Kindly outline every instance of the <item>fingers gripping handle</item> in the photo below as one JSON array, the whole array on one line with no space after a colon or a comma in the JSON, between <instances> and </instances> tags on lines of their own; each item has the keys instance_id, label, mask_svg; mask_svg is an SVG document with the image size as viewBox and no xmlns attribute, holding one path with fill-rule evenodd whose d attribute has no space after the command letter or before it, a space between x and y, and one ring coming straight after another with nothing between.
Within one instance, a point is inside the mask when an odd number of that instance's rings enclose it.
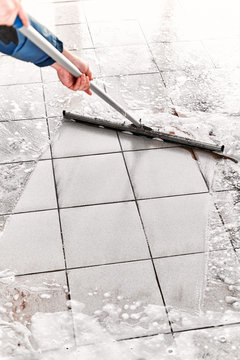
<instances>
[{"instance_id":1,"label":"fingers gripping handle","mask_svg":"<svg viewBox=\"0 0 240 360\"><path fill-rule=\"evenodd\" d=\"M37 31L30 25L28 28L24 27L21 20L18 15L15 21L13 26L16 28L25 36L43 51L49 56L77 78L82 75L77 67L71 62L59 51L47 40ZM113 99L104 92L98 87L92 83L90 85L90 89L111 106L138 127L142 125L136 120L128 113Z\"/></svg>"}]
</instances>

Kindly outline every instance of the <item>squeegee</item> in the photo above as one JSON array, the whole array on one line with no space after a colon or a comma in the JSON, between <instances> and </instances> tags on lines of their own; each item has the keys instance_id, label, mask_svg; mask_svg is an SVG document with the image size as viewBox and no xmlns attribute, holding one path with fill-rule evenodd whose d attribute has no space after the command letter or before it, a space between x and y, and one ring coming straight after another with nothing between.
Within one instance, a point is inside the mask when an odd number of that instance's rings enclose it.
<instances>
[{"instance_id":1,"label":"squeegee","mask_svg":"<svg viewBox=\"0 0 240 360\"><path fill-rule=\"evenodd\" d=\"M111 97L92 82L90 83L90 89L102 99L132 123L133 124L129 125L122 123L113 122L102 119L83 116L69 112L63 112L64 118L87 124L99 126L125 132L129 132L133 134L155 139L160 139L164 141L174 143L185 146L198 149L219 153L220 156L224 149L224 145L212 144L205 142L203 142L188 138L166 133L160 132L142 124L141 121L136 119ZM82 75L77 67L72 63L58 50L34 28L30 24L27 28L23 26L21 20L18 16L14 23L14 27L16 28L25 36L43 51L77 78Z\"/></svg>"}]
</instances>

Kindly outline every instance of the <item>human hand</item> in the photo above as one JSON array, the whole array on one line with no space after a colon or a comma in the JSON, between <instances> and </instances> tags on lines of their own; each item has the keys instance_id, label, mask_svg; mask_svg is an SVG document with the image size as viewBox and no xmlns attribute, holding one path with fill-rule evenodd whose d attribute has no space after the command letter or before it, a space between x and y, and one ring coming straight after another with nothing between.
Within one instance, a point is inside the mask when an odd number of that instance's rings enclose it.
<instances>
[{"instance_id":1,"label":"human hand","mask_svg":"<svg viewBox=\"0 0 240 360\"><path fill-rule=\"evenodd\" d=\"M64 48L63 53L63 55L67 57L81 72L82 74L80 77L76 78L68 71L60 65L57 63L55 63L51 66L56 69L59 78L63 85L74 91L83 91L87 93L88 95L92 95L92 93L90 89L90 81L93 80L92 73L89 68L89 65L85 62L79 58L70 53L66 50Z\"/></svg>"},{"instance_id":2,"label":"human hand","mask_svg":"<svg viewBox=\"0 0 240 360\"><path fill-rule=\"evenodd\" d=\"M23 8L21 4L21 0L0 0L0 25L12 26L18 14L24 26L27 27L29 26L29 22L28 17Z\"/></svg>"}]
</instances>

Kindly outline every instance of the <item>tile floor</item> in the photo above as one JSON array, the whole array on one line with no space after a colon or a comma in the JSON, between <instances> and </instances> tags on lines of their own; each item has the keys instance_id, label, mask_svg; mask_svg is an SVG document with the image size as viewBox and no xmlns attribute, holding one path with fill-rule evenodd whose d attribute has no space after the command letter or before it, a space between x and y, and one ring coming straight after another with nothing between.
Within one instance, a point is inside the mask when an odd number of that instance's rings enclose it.
<instances>
[{"instance_id":1,"label":"tile floor","mask_svg":"<svg viewBox=\"0 0 240 360\"><path fill-rule=\"evenodd\" d=\"M2 56L0 68L4 74L0 81L0 121L9 121L9 132L21 131L21 126L29 126L29 130L39 142L29 155L6 151L5 140L1 138L0 157L2 171L13 162L28 167L33 154L38 152L50 135L52 143L38 163L13 213L10 217L0 243L0 271L8 268L15 271L21 281L26 280L33 284L44 276L67 286L71 298L86 304L86 313L92 315L101 306L103 293L109 293L112 302L124 299L167 307L171 306L197 312L199 305L198 293L203 291L203 281L206 265L206 253L211 249L213 256L224 257L224 251L230 252L236 262L239 255L239 238L236 233L226 231L226 226L231 226L227 207L220 216L214 207L214 195L218 204L227 197L232 201L232 189L213 189L223 192L211 194L208 175L202 172L192 152L176 146L106 130L65 122L56 136L55 128L63 109L80 110L104 116L112 116L111 109L82 94L73 94L62 87L52 69L39 69ZM239 38L234 40L234 56L229 58L229 53L220 41L224 32L222 28L215 26L205 19L206 27L200 27L191 20L195 11L188 0L151 0L137 5L128 4L128 12L120 1L93 0L46 1L26 2L30 12L41 20L49 8L48 23L64 41L68 49L88 59L94 70L95 77L104 82L108 92L134 111L147 107L150 111L171 113L171 106L182 106L189 110L228 109L228 99L232 96L231 105L234 112L239 110L239 69ZM30 310L31 314L41 310L52 312L65 308L65 293L59 293L53 303L49 301ZM229 76L226 92L219 97L215 90L227 74L228 67L233 67L236 75L234 84ZM166 311L162 318L162 327L156 332L172 334L180 329L172 324ZM208 216L214 216L215 227L207 244ZM199 2L199 24L208 6L208 1ZM135 337L128 328L124 333L116 332L116 339ZM0 204L0 215L7 215L10 208L9 204ZM143 84L147 84L143 98L135 89ZM150 335L155 331L142 329L136 336ZM229 293L218 286L218 296ZM127 90L123 95L118 91L121 86ZM230 35L234 38L236 29L232 27ZM99 296L89 296L96 290ZM216 325L214 319L207 326ZM151 16L151 25L146 19ZM80 334L76 342L81 343ZM190 325L181 329L191 329Z\"/></svg>"}]
</instances>

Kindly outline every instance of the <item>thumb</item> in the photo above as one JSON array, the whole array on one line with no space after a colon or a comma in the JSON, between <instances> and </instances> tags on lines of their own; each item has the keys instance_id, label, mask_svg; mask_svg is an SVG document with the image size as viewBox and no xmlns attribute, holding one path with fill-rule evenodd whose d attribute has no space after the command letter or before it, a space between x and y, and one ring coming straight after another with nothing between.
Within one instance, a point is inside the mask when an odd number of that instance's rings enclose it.
<instances>
[{"instance_id":1,"label":"thumb","mask_svg":"<svg viewBox=\"0 0 240 360\"><path fill-rule=\"evenodd\" d=\"M22 5L20 3L19 5L19 9L18 14L22 22L25 27L28 27L30 24L28 17L28 16L23 9Z\"/></svg>"}]
</instances>

